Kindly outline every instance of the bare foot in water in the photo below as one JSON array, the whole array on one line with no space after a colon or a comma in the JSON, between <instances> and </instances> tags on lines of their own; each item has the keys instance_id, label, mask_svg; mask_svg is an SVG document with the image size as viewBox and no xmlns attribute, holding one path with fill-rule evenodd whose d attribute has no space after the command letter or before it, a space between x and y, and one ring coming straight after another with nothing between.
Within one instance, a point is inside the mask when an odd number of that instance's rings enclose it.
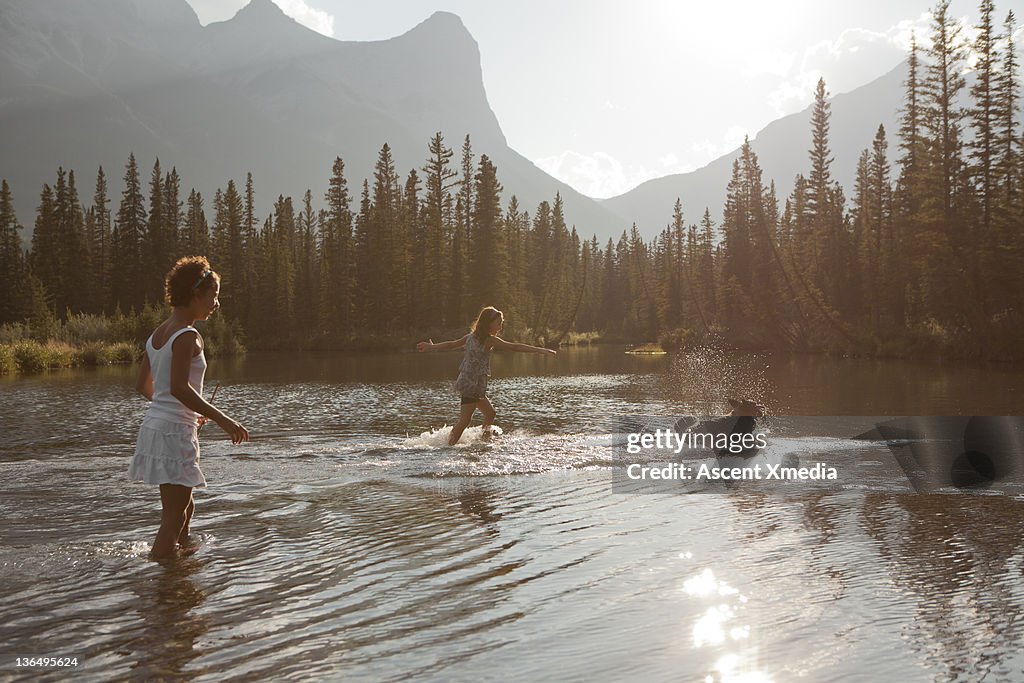
<instances>
[{"instance_id":1,"label":"bare foot in water","mask_svg":"<svg viewBox=\"0 0 1024 683\"><path fill-rule=\"evenodd\" d=\"M178 539L178 551L181 556L188 556L193 554L198 551L201 545L201 539L192 535L186 535Z\"/></svg>"}]
</instances>

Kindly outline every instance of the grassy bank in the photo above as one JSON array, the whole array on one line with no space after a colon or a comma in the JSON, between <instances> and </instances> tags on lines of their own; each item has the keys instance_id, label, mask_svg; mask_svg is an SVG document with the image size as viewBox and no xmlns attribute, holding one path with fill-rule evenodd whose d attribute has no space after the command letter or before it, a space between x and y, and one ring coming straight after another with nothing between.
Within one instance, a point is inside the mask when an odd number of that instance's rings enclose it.
<instances>
[{"instance_id":1,"label":"grassy bank","mask_svg":"<svg viewBox=\"0 0 1024 683\"><path fill-rule=\"evenodd\" d=\"M14 343L0 344L0 374L31 374L53 369L96 366L118 363L131 363L137 359L142 349L135 344L126 342L107 343L92 342L78 347L66 342L50 340L45 342L30 340L23 340Z\"/></svg>"},{"instance_id":2,"label":"grassy bank","mask_svg":"<svg viewBox=\"0 0 1024 683\"><path fill-rule=\"evenodd\" d=\"M141 355L145 341L155 328L166 318L167 310L146 305L141 311L125 314L118 312L112 315L70 314L63 320L50 317L23 322L0 325L0 375L37 373L55 369L86 367L135 362ZM237 326L222 316L214 316L211 320L196 325L203 335L206 357L226 357L245 354Z\"/></svg>"}]
</instances>

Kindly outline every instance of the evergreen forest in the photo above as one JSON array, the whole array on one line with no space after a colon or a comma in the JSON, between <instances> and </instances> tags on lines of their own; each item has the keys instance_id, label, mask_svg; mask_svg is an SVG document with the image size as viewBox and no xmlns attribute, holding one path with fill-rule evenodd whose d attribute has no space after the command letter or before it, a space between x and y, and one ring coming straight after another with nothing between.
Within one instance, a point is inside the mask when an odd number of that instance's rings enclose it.
<instances>
[{"instance_id":1,"label":"evergreen forest","mask_svg":"<svg viewBox=\"0 0 1024 683\"><path fill-rule=\"evenodd\" d=\"M1013 12L999 23L991 0L983 0L976 35L968 44L944 1L933 8L928 47L911 47L898 131L878 130L857 163L855 187L843 189L832 175L829 92L820 80L814 96L806 172L796 177L792 194L779 198L748 140L734 163L719 224L708 207L665 206L665 229L648 241L635 226L603 244L572 223L558 194L536 206L522 206L486 153L477 154L468 135L454 148L438 133L427 142L422 166L400 176L389 144L382 144L371 178L349 179L343 158L334 159L325 196L277 197L269 216L257 216L253 175L204 197L158 159L147 176L132 154L124 167L121 197L111 197L106 170L99 168L86 198L74 171L58 168L52 183L42 186L27 251L7 180L0 189L0 322L41 330L81 313L108 316L160 309L166 271L180 255L206 254L223 279L220 317L250 349L404 347L424 337L461 334L483 304L504 310L510 337L552 346L583 337L628 343L659 342L668 349L713 342L741 348L900 356L925 355L1019 360L1024 344L1024 141L1020 123L1021 94Z\"/></svg>"}]
</instances>

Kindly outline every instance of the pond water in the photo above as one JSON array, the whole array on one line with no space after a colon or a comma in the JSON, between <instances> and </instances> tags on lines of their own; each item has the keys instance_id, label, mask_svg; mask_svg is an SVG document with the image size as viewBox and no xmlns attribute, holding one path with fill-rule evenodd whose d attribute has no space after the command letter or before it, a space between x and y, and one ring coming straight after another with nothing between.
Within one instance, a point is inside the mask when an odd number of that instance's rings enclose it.
<instances>
[{"instance_id":1,"label":"pond water","mask_svg":"<svg viewBox=\"0 0 1024 683\"><path fill-rule=\"evenodd\" d=\"M450 388L461 354L383 354L346 357L263 355L209 363L207 391L220 382L217 404L250 428L252 442L234 447L212 423L202 432L202 466L211 486L196 492L198 552L164 564L146 559L160 517L157 490L125 479L145 402L134 393L134 367L73 371L0 381L0 677L64 679L69 670L16 668L16 657L78 657L74 675L88 681L132 678L190 680L312 679L323 680L585 680L1004 680L1024 677L1024 550L1021 545L1024 499L1015 492L917 494L895 464L887 444L849 438L877 420L858 416L1024 415L1024 371L1008 366L731 354L709 349L666 356L627 356L619 346L562 351L557 357L497 355L489 390L504 434L488 442L471 429L463 446L447 448L442 429L457 415L458 403ZM738 483L647 495L615 492L617 423L652 416L716 415L731 394L764 402L777 456L828 462L843 473L837 486L784 489Z\"/></svg>"}]
</instances>

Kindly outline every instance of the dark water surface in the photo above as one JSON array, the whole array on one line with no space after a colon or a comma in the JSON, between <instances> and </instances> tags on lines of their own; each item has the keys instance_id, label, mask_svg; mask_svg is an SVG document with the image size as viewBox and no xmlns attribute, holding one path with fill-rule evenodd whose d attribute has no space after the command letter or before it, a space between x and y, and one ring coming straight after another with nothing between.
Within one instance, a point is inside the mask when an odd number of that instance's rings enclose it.
<instances>
[{"instance_id":1,"label":"dark water surface","mask_svg":"<svg viewBox=\"0 0 1024 683\"><path fill-rule=\"evenodd\" d=\"M497 356L490 391L504 435L488 444L471 430L468 445L446 449L440 428L454 419L458 405L449 388L460 354L396 354L338 358L251 355L239 361L211 361L206 386L224 383L216 402L251 429L253 442L234 448L213 424L202 433L202 465L211 487L196 492L198 553L163 565L146 558L160 515L157 491L124 478L146 402L133 393L134 368L108 368L0 381L0 679L334 680L910 680L1021 680L1024 676L1024 502L1016 495L919 495L887 469L885 445L853 441L785 416L1024 415L1024 372L1014 367L725 354L711 351L663 357L627 357L619 347L560 352L557 357ZM768 406L785 454L829 460L851 474L839 489L778 491L738 485L698 494L612 494L612 422L632 416L716 414L726 394L756 397ZM15 668L15 657L79 657L73 670Z\"/></svg>"}]
</instances>

